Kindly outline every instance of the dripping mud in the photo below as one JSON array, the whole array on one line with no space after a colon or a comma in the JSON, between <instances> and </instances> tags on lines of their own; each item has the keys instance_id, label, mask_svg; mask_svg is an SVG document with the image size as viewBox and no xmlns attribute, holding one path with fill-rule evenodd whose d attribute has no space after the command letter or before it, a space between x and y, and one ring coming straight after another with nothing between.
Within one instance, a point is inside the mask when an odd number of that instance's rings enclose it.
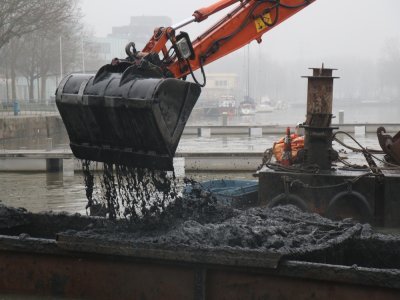
<instances>
[{"instance_id":1,"label":"dripping mud","mask_svg":"<svg viewBox=\"0 0 400 300\"><path fill-rule=\"evenodd\" d=\"M86 209L90 211L91 215L97 215L106 216L113 221L120 217L133 223L137 222L140 219L151 217L160 217L168 204L174 201L178 198L178 182L173 171L170 175L166 171L156 170L151 170L139 168L132 168L120 165L104 164L102 172L96 183L95 175L91 167L90 161L84 161L82 162L87 201Z\"/></svg>"}]
</instances>

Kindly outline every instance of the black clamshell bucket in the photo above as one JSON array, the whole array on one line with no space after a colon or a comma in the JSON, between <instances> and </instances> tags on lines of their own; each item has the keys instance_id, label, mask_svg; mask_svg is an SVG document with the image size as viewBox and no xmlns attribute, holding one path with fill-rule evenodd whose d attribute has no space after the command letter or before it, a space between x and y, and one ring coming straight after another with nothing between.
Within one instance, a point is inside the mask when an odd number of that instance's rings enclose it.
<instances>
[{"instance_id":1,"label":"black clamshell bucket","mask_svg":"<svg viewBox=\"0 0 400 300\"><path fill-rule=\"evenodd\" d=\"M150 71L141 71L137 66L127 65L118 66L106 65L98 71L97 75L77 74L72 74L63 79L56 92L56 103L70 139L71 150L77 158L136 167L164 170L174 169L172 161L185 125L200 94L201 90L196 84L173 78L149 78L149 76L158 76Z\"/></svg>"}]
</instances>

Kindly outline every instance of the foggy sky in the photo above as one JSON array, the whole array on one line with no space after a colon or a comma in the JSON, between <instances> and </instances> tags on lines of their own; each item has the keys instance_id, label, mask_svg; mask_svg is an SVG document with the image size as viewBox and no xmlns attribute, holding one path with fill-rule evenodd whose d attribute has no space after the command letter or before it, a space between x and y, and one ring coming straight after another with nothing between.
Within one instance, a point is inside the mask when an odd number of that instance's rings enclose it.
<instances>
[{"instance_id":1,"label":"foggy sky","mask_svg":"<svg viewBox=\"0 0 400 300\"><path fill-rule=\"evenodd\" d=\"M335 56L340 56L354 57L354 59L369 59L374 60L381 56L385 50L385 44L389 40L400 41L400 19L397 15L400 11L400 0L318 0L290 19L263 36L263 43L259 46L254 41L252 47L259 47L262 54L276 60L289 60L304 59L319 62L324 61ZM192 15L193 11L217 1L209 0L177 0L159 1L115 0L82 0L82 11L84 15L84 23L98 36L105 36L112 31L110 27L128 25L130 20L130 16L151 15L167 15L176 23ZM217 18L210 18L200 24L196 23L185 28L193 39L203 30L214 23Z\"/></svg>"}]
</instances>

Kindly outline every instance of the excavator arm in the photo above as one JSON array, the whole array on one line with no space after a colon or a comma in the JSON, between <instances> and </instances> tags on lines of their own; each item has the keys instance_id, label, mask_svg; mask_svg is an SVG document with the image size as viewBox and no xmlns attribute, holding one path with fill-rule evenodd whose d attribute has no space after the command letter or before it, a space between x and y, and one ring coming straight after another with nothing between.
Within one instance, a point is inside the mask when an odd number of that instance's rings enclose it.
<instances>
[{"instance_id":1,"label":"excavator arm","mask_svg":"<svg viewBox=\"0 0 400 300\"><path fill-rule=\"evenodd\" d=\"M71 150L77 158L125 166L166 170L172 170L174 156L186 123L206 81L204 66L238 49L254 40L261 42L262 35L294 14L316 0L221 0L210 6L195 11L192 17L174 26L156 28L153 35L142 51L137 51L133 42L128 44L126 49L127 59L114 59L111 63L100 68L96 74L70 74L62 80L56 91L56 103L69 135ZM177 30L193 22L202 22L210 16L232 5L234 9L192 42L186 32L175 34ZM204 79L202 83L198 82L193 73L196 69L201 69ZM195 83L183 80L189 73L193 76Z\"/></svg>"},{"instance_id":2,"label":"excavator arm","mask_svg":"<svg viewBox=\"0 0 400 300\"><path fill-rule=\"evenodd\" d=\"M175 78L181 78L226 55L239 49L254 40L261 44L263 34L264 34L302 9L316 0L286 0L282 1L276 0L222 0L210 6L195 11L192 17L182 22L171 27L163 28L158 28L153 36L144 48L142 52L149 53L157 53L161 52L167 64L168 69L172 72ZM207 30L191 43L186 34L175 36L175 31L192 22L201 22L221 10L236 5L236 7L213 26ZM169 41L177 54L173 57L170 57L165 44Z\"/></svg>"}]
</instances>

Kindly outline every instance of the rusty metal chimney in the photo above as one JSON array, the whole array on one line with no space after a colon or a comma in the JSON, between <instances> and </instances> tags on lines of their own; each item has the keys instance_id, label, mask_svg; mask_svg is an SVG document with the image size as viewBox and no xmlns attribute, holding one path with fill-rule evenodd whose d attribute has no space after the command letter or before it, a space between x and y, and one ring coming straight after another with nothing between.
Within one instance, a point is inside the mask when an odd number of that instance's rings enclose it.
<instances>
[{"instance_id":1,"label":"rusty metal chimney","mask_svg":"<svg viewBox=\"0 0 400 300\"><path fill-rule=\"evenodd\" d=\"M332 77L332 73L335 69L324 68L324 63L321 68L309 68L314 71L312 76L301 76L308 79L307 108L306 125L316 127L330 127L331 123L332 115L333 91L333 80L339 77Z\"/></svg>"},{"instance_id":2,"label":"rusty metal chimney","mask_svg":"<svg viewBox=\"0 0 400 300\"><path fill-rule=\"evenodd\" d=\"M333 71L338 69L325 68L323 63L321 68L309 68L314 71L312 76L303 76L303 78L308 78L307 109L306 121L302 126L305 130L305 143L304 150L299 153L299 157L302 162L309 165L316 165L322 170L330 170L333 161L337 159L338 155L336 151L332 149L332 132L335 128L331 127L333 94L333 82L337 77L332 76Z\"/></svg>"}]
</instances>

